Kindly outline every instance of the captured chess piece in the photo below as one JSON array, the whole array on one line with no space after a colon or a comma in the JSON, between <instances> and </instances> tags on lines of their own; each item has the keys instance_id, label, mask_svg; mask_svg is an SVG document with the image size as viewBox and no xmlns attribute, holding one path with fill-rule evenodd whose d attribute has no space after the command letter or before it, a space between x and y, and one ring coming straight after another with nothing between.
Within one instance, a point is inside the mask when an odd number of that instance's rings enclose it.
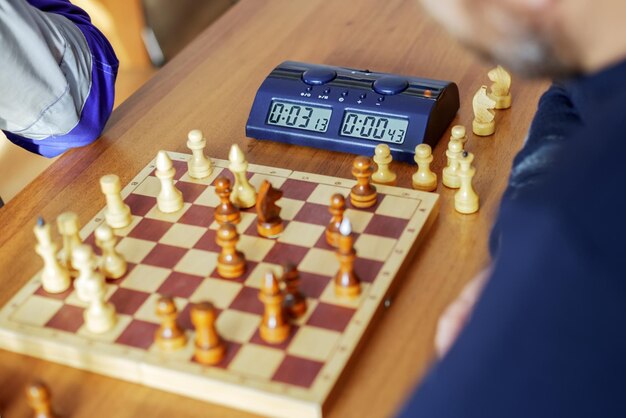
<instances>
[{"instance_id":1,"label":"captured chess piece","mask_svg":"<svg viewBox=\"0 0 626 418\"><path fill-rule=\"evenodd\" d=\"M100 180L101 190L105 196L106 200L105 218L107 223L111 228L117 229L127 227L132 221L131 211L128 205L124 203L121 194L121 188L119 176L112 174L103 176Z\"/></svg>"},{"instance_id":2,"label":"captured chess piece","mask_svg":"<svg viewBox=\"0 0 626 418\"><path fill-rule=\"evenodd\" d=\"M389 166L392 160L391 150L387 144L378 144L375 149L375 154L373 159L377 166L377 171L371 176L372 182L380 184L387 184L392 185L396 183L397 177L395 173L390 170Z\"/></svg>"},{"instance_id":3,"label":"captured chess piece","mask_svg":"<svg viewBox=\"0 0 626 418\"><path fill-rule=\"evenodd\" d=\"M451 130L451 135L450 140L457 140L461 141L463 145L467 142L466 128L462 125L455 125Z\"/></svg>"},{"instance_id":4,"label":"captured chess piece","mask_svg":"<svg viewBox=\"0 0 626 418\"><path fill-rule=\"evenodd\" d=\"M351 189L350 196L351 203L354 207L363 209L372 207L377 203L377 194L376 187L371 184L370 182L373 171L373 162L369 157L363 156L359 156L354 159L353 164L352 173L358 183Z\"/></svg>"},{"instance_id":5,"label":"captured chess piece","mask_svg":"<svg viewBox=\"0 0 626 418\"><path fill-rule=\"evenodd\" d=\"M192 151L192 156L188 163L188 173L190 177L197 179L202 179L208 177L212 172L212 166L211 161L203 154L207 143L206 139L200 130L193 130L188 133L187 147Z\"/></svg>"},{"instance_id":6,"label":"captured chess piece","mask_svg":"<svg viewBox=\"0 0 626 418\"><path fill-rule=\"evenodd\" d=\"M334 247L338 247L340 234L339 232L339 228L343 219L344 213L346 209L346 205L344 195L338 194L332 194L329 209L329 211L332 216L325 232L326 240L329 245Z\"/></svg>"},{"instance_id":7,"label":"captured chess piece","mask_svg":"<svg viewBox=\"0 0 626 418\"><path fill-rule=\"evenodd\" d=\"M447 166L443 169L442 180L444 186L455 189L460 187L460 180L458 176L459 161L463 153L463 143L459 140L455 139L451 139L448 144L448 148L446 152L447 160Z\"/></svg>"},{"instance_id":8,"label":"captured chess piece","mask_svg":"<svg viewBox=\"0 0 626 418\"><path fill-rule=\"evenodd\" d=\"M473 128L473 134L480 136L489 136L495 134L495 113L493 110L497 103L487 95L487 87L482 85L473 98L473 109L474 113Z\"/></svg>"},{"instance_id":9,"label":"captured chess piece","mask_svg":"<svg viewBox=\"0 0 626 418\"><path fill-rule=\"evenodd\" d=\"M49 293L62 293L69 289L71 282L69 270L57 260L56 256L57 250L57 245L52 241L50 231L50 226L46 224L43 218L40 216L34 230L38 243L34 249L42 258L44 262L44 267L41 274L41 281L44 290Z\"/></svg>"},{"instance_id":10,"label":"captured chess piece","mask_svg":"<svg viewBox=\"0 0 626 418\"><path fill-rule=\"evenodd\" d=\"M432 151L430 145L422 143L416 146L414 159L418 166L418 169L412 178L412 184L414 189L426 191L434 191L437 187L437 175L431 171L430 166L433 160Z\"/></svg>"},{"instance_id":11,"label":"captured chess piece","mask_svg":"<svg viewBox=\"0 0 626 418\"><path fill-rule=\"evenodd\" d=\"M511 108L512 98L510 91L511 85L511 75L502 67L499 65L488 72L488 77L493 83L491 86L491 92L488 96L495 101L495 109L501 110Z\"/></svg>"},{"instance_id":12,"label":"captured chess piece","mask_svg":"<svg viewBox=\"0 0 626 418\"><path fill-rule=\"evenodd\" d=\"M117 321L115 309L111 303L106 301L106 291L105 280L101 273L94 271L89 279L84 283L82 292L87 299L89 303L83 314L87 330L93 333L98 334L104 333L112 329L115 325ZM79 246L76 251L81 251Z\"/></svg>"},{"instance_id":13,"label":"captured chess piece","mask_svg":"<svg viewBox=\"0 0 626 418\"><path fill-rule=\"evenodd\" d=\"M472 181L476 170L471 165L474 159L474 154L464 151L459 163L460 163L460 167L458 171L458 176L460 180L460 187L455 196L455 210L460 213L465 214L469 214L477 212L479 209L479 198L472 185Z\"/></svg>"},{"instance_id":14,"label":"captured chess piece","mask_svg":"<svg viewBox=\"0 0 626 418\"><path fill-rule=\"evenodd\" d=\"M219 363L224 357L226 352L226 348L215 327L216 315L215 309L211 303L205 301L193 305L191 309L191 320L195 328L195 347L194 358L198 363L206 365L214 365Z\"/></svg>"},{"instance_id":15,"label":"captured chess piece","mask_svg":"<svg viewBox=\"0 0 626 418\"><path fill-rule=\"evenodd\" d=\"M115 247L117 240L111 228L105 224L101 224L95 231L96 245L102 250L102 256L100 262L100 267L101 271L107 278L114 279L119 279L127 272L127 263L124 257L117 251Z\"/></svg>"},{"instance_id":16,"label":"captured chess piece","mask_svg":"<svg viewBox=\"0 0 626 418\"><path fill-rule=\"evenodd\" d=\"M268 271L265 276L260 289L259 298L265 307L264 313L260 327L260 335L263 340L271 344L279 344L286 340L289 336L290 326L285 317L283 307L284 296L279 288L279 284L273 272Z\"/></svg>"},{"instance_id":17,"label":"captured chess piece","mask_svg":"<svg viewBox=\"0 0 626 418\"><path fill-rule=\"evenodd\" d=\"M169 297L162 297L157 301L156 312L162 323L155 333L155 342L160 349L167 351L171 351L183 348L187 342L187 338L183 330L177 322L178 311L173 299Z\"/></svg>"},{"instance_id":18,"label":"captured chess piece","mask_svg":"<svg viewBox=\"0 0 626 418\"><path fill-rule=\"evenodd\" d=\"M63 247L60 256L62 262L68 269L73 270L77 269L71 264L71 257L73 249L82 244L79 234L80 227L79 224L79 219L77 214L73 212L65 212L58 216L57 223L58 230L62 237L63 241Z\"/></svg>"},{"instance_id":19,"label":"captured chess piece","mask_svg":"<svg viewBox=\"0 0 626 418\"><path fill-rule=\"evenodd\" d=\"M354 265L356 257L356 253L353 240L351 223L347 217L342 222L340 229L340 237L338 250L336 254L339 261L340 267L334 279L335 294L340 297L355 298L359 296L361 291L360 281L354 270Z\"/></svg>"},{"instance_id":20,"label":"captured chess piece","mask_svg":"<svg viewBox=\"0 0 626 418\"><path fill-rule=\"evenodd\" d=\"M228 279L241 277L244 273L246 268L246 263L244 254L236 249L237 244L239 239L239 235L234 224L226 223L220 226L216 235L216 242L222 249L218 256L217 265L217 271L220 276Z\"/></svg>"},{"instance_id":21,"label":"captured chess piece","mask_svg":"<svg viewBox=\"0 0 626 418\"><path fill-rule=\"evenodd\" d=\"M51 393L47 385L42 382L38 381L29 385L26 390L29 407L33 409L33 418L56 418L57 416L53 411L51 401Z\"/></svg>"},{"instance_id":22,"label":"captured chess piece","mask_svg":"<svg viewBox=\"0 0 626 418\"><path fill-rule=\"evenodd\" d=\"M283 268L283 274L281 279L285 286L285 293L284 306L287 313L291 318L298 318L305 314L307 309L307 302L305 297L299 289L300 279L300 275L296 266L292 263L286 263Z\"/></svg>"},{"instance_id":23,"label":"captured chess piece","mask_svg":"<svg viewBox=\"0 0 626 418\"><path fill-rule=\"evenodd\" d=\"M248 164L242 150L237 144L233 144L229 153L229 169L233 174L235 181L231 195L231 200L238 208L245 209L255 206L257 194L255 189L249 182L246 175Z\"/></svg>"},{"instance_id":24,"label":"captured chess piece","mask_svg":"<svg viewBox=\"0 0 626 418\"><path fill-rule=\"evenodd\" d=\"M77 298L84 302L90 302L88 292L86 289L88 282L98 279L101 275L97 270L98 264L97 260L93 252L92 247L86 244L82 244L74 249L72 253L72 263L78 271L78 276L74 282Z\"/></svg>"},{"instance_id":25,"label":"captured chess piece","mask_svg":"<svg viewBox=\"0 0 626 418\"><path fill-rule=\"evenodd\" d=\"M257 217L257 230L260 236L271 239L276 238L283 232L283 222L280 216L280 207L276 205L276 201L282 198L282 191L273 187L269 181L265 180L259 189L256 205Z\"/></svg>"},{"instance_id":26,"label":"captured chess piece","mask_svg":"<svg viewBox=\"0 0 626 418\"><path fill-rule=\"evenodd\" d=\"M166 151L159 151L156 158L156 177L161 181L161 189L157 197L157 206L160 211L164 213L173 213L183 208L183 197L181 192L176 188L174 184L175 168L173 167L173 163Z\"/></svg>"},{"instance_id":27,"label":"captured chess piece","mask_svg":"<svg viewBox=\"0 0 626 418\"><path fill-rule=\"evenodd\" d=\"M234 206L230 200L231 191L231 184L229 179L225 177L218 177L215 181L215 190L220 200L220 204L215 209L214 215L217 223L221 225L227 223L237 224L240 222L241 218L240 212L238 208Z\"/></svg>"}]
</instances>

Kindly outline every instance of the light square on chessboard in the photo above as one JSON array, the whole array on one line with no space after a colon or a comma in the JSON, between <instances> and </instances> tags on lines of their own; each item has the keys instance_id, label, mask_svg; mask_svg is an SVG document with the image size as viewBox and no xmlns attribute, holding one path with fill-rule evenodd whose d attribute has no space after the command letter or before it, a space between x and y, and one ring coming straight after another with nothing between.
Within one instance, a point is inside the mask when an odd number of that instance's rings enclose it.
<instances>
[{"instance_id":1,"label":"light square on chessboard","mask_svg":"<svg viewBox=\"0 0 626 418\"><path fill-rule=\"evenodd\" d=\"M344 213L344 217L346 217L350 220L353 232L361 234L366 228L374 216L374 214L360 210L356 209L348 208Z\"/></svg>"},{"instance_id":2,"label":"light square on chessboard","mask_svg":"<svg viewBox=\"0 0 626 418\"><path fill-rule=\"evenodd\" d=\"M339 268L339 263L334 252L329 251L316 248L311 248L298 267L300 271L301 271L333 277Z\"/></svg>"},{"instance_id":3,"label":"light square on chessboard","mask_svg":"<svg viewBox=\"0 0 626 418\"><path fill-rule=\"evenodd\" d=\"M261 317L258 315L240 311L232 310L225 310L220 313L216 321L216 327L220 336L226 340L242 344L248 343L260 325Z\"/></svg>"},{"instance_id":4,"label":"light square on chessboard","mask_svg":"<svg viewBox=\"0 0 626 418\"><path fill-rule=\"evenodd\" d=\"M140 264L134 268L120 285L122 287L150 293L155 292L162 284L166 280L170 273L170 269Z\"/></svg>"},{"instance_id":5,"label":"light square on chessboard","mask_svg":"<svg viewBox=\"0 0 626 418\"><path fill-rule=\"evenodd\" d=\"M252 287L260 290L261 285L266 273L269 271L273 271L277 278L281 277L283 270L281 265L263 262L257 264L245 282L244 281L245 286Z\"/></svg>"},{"instance_id":6,"label":"light square on chessboard","mask_svg":"<svg viewBox=\"0 0 626 418\"><path fill-rule=\"evenodd\" d=\"M213 161L212 164L213 169L210 175L202 179L191 178L187 170L185 173L180 179L179 181L193 183L208 186L213 183L216 178L221 174L224 169L225 168L217 167Z\"/></svg>"},{"instance_id":7,"label":"light square on chessboard","mask_svg":"<svg viewBox=\"0 0 626 418\"><path fill-rule=\"evenodd\" d=\"M335 292L335 287L334 280L330 280L328 284L322 293L319 299L322 302L333 305L356 309L360 306L362 302L367 296L370 285L369 283L361 282L361 291L359 296L355 298L341 297L337 296Z\"/></svg>"},{"instance_id":8,"label":"light square on chessboard","mask_svg":"<svg viewBox=\"0 0 626 418\"><path fill-rule=\"evenodd\" d=\"M106 332L98 334L92 332L87 329L86 325L83 324L77 332L78 335L88 338L90 340L94 340L104 342L113 342L118 339L121 334L128 326L132 320L132 317L128 315L116 314L116 322L112 329Z\"/></svg>"},{"instance_id":9,"label":"light square on chessboard","mask_svg":"<svg viewBox=\"0 0 626 418\"><path fill-rule=\"evenodd\" d=\"M324 226L295 221L291 221L287 226L278 239L279 242L307 247L313 247L325 230Z\"/></svg>"},{"instance_id":10,"label":"light square on chessboard","mask_svg":"<svg viewBox=\"0 0 626 418\"><path fill-rule=\"evenodd\" d=\"M189 249L183 256L178 263L174 266L173 270L184 273L200 276L208 276L216 267L218 254L216 253L195 249Z\"/></svg>"},{"instance_id":11,"label":"light square on chessboard","mask_svg":"<svg viewBox=\"0 0 626 418\"><path fill-rule=\"evenodd\" d=\"M316 188L311 194L307 200L308 202L315 203L322 205L329 206L331 198L333 194L338 193L346 197L349 195L350 190L344 187L332 186L324 184L319 184Z\"/></svg>"},{"instance_id":12,"label":"light square on chessboard","mask_svg":"<svg viewBox=\"0 0 626 418\"><path fill-rule=\"evenodd\" d=\"M305 203L304 201L289 199L284 197L277 201L277 205L281 207L280 215L283 220L293 220L304 205Z\"/></svg>"},{"instance_id":13,"label":"light square on chessboard","mask_svg":"<svg viewBox=\"0 0 626 418\"><path fill-rule=\"evenodd\" d=\"M172 213L164 213L159 210L157 206L153 207L144 217L148 219L153 219L173 223L178 222L179 220L191 206L191 203L185 202L182 209Z\"/></svg>"},{"instance_id":14,"label":"light square on chessboard","mask_svg":"<svg viewBox=\"0 0 626 418\"><path fill-rule=\"evenodd\" d=\"M252 344L278 349L282 351L285 351L299 330L299 326L292 323L288 330L288 334L287 338L283 341L279 343L270 343L263 340L260 334L260 329L258 328L250 340L249 344Z\"/></svg>"},{"instance_id":15,"label":"light square on chessboard","mask_svg":"<svg viewBox=\"0 0 626 418\"><path fill-rule=\"evenodd\" d=\"M283 360L285 356L284 352L280 350L252 344L248 344L241 347L241 348L229 366L229 370L235 371L244 375L253 376L268 379L272 377Z\"/></svg>"},{"instance_id":16,"label":"light square on chessboard","mask_svg":"<svg viewBox=\"0 0 626 418\"><path fill-rule=\"evenodd\" d=\"M193 203L197 205L212 207L216 207L220 204L220 200L215 191L215 186L208 186Z\"/></svg>"},{"instance_id":17,"label":"light square on chessboard","mask_svg":"<svg viewBox=\"0 0 626 418\"><path fill-rule=\"evenodd\" d=\"M205 229L200 227L182 224L174 224L159 241L159 243L165 244L178 247L187 248L189 249L194 247L197 242L205 232Z\"/></svg>"},{"instance_id":18,"label":"light square on chessboard","mask_svg":"<svg viewBox=\"0 0 626 418\"><path fill-rule=\"evenodd\" d=\"M336 346L341 336L339 332L311 326L304 326L299 329L287 349L287 353L293 355L317 361L324 362L329 358Z\"/></svg>"},{"instance_id":19,"label":"light square on chessboard","mask_svg":"<svg viewBox=\"0 0 626 418\"><path fill-rule=\"evenodd\" d=\"M125 258L129 262L139 264L153 249L156 245L156 242L128 237L123 237L116 246L116 248Z\"/></svg>"},{"instance_id":20,"label":"light square on chessboard","mask_svg":"<svg viewBox=\"0 0 626 418\"><path fill-rule=\"evenodd\" d=\"M420 200L409 199L390 195L386 195L380 203L375 212L377 214L406 219L410 219L421 202Z\"/></svg>"},{"instance_id":21,"label":"light square on chessboard","mask_svg":"<svg viewBox=\"0 0 626 418\"><path fill-rule=\"evenodd\" d=\"M65 303L67 304L84 308L88 306L90 303L83 301L78 298L77 291L75 290L66 298ZM113 284L105 283L105 300L108 300L111 296L116 290L118 286Z\"/></svg>"},{"instance_id":22,"label":"light square on chessboard","mask_svg":"<svg viewBox=\"0 0 626 418\"><path fill-rule=\"evenodd\" d=\"M250 184L258 191L264 180L268 180L273 187L280 189L284 183L286 179L285 177L279 177L271 175L258 173L253 175L250 179Z\"/></svg>"},{"instance_id":23,"label":"light square on chessboard","mask_svg":"<svg viewBox=\"0 0 626 418\"><path fill-rule=\"evenodd\" d=\"M156 313L156 309L157 303L160 298L166 295L161 295L157 293L152 293L135 313L133 316L136 319L157 324L161 324L161 320ZM179 314L183 311L187 304L188 300L184 298L180 298L174 297L173 299L176 306Z\"/></svg>"},{"instance_id":24,"label":"light square on chessboard","mask_svg":"<svg viewBox=\"0 0 626 418\"><path fill-rule=\"evenodd\" d=\"M143 195L144 196L148 196L156 198L160 192L161 186L159 179L153 176L148 176L133 190L133 194Z\"/></svg>"},{"instance_id":25,"label":"light square on chessboard","mask_svg":"<svg viewBox=\"0 0 626 418\"><path fill-rule=\"evenodd\" d=\"M379 261L384 261L388 258L397 242L395 239L387 238L375 235L361 234L357 239L354 245L357 255L357 257L371 259Z\"/></svg>"},{"instance_id":26,"label":"light square on chessboard","mask_svg":"<svg viewBox=\"0 0 626 418\"><path fill-rule=\"evenodd\" d=\"M269 252L274 244L274 241L263 238L250 236L251 235L241 235L237 247L238 250L242 252L247 260L258 262L263 261L268 252Z\"/></svg>"},{"instance_id":27,"label":"light square on chessboard","mask_svg":"<svg viewBox=\"0 0 626 418\"><path fill-rule=\"evenodd\" d=\"M57 312L63 306L63 302L58 300L48 298L36 295L34 295L29 298L16 309L11 316L11 319L19 323L40 326L44 326Z\"/></svg>"},{"instance_id":28,"label":"light square on chessboard","mask_svg":"<svg viewBox=\"0 0 626 418\"><path fill-rule=\"evenodd\" d=\"M229 307L240 292L243 286L242 284L231 280L211 278L205 278L202 282L190 297L191 302L196 303L204 301L208 301L212 303L219 309L225 309Z\"/></svg>"}]
</instances>

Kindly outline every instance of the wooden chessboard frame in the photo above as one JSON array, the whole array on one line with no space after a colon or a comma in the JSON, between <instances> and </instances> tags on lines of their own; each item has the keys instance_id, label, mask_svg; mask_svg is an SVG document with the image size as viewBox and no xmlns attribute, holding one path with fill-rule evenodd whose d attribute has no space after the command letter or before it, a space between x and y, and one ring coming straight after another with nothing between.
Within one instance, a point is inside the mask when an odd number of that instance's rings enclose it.
<instances>
[{"instance_id":1,"label":"wooden chessboard frame","mask_svg":"<svg viewBox=\"0 0 626 418\"><path fill-rule=\"evenodd\" d=\"M419 200L419 205L373 283L364 291L355 314L338 341L338 348L322 368L319 379L308 389L256 379L244 379L229 372L182 360L176 353L164 353L157 350L146 351L99 340L97 336L71 334L14 320L12 316L28 301L41 286L40 273L36 274L0 311L0 348L27 355L198 399L269 416L283 418L299 417L308 418L321 418L324 410L339 379L385 303L417 248L436 219L440 202L437 194L389 186L377 185L378 190L388 195ZM354 185L356 181L320 175L250 164L248 172L281 177L348 189ZM122 191L122 197L126 198L154 171L155 163L153 159ZM81 229L81 239L86 239L104 220L104 208ZM189 161L190 155L168 152L173 161ZM228 168L229 161L213 159L214 167ZM187 347L182 351L188 355L193 349L193 339L191 335ZM38 315L37 308L32 307L32 316Z\"/></svg>"}]
</instances>

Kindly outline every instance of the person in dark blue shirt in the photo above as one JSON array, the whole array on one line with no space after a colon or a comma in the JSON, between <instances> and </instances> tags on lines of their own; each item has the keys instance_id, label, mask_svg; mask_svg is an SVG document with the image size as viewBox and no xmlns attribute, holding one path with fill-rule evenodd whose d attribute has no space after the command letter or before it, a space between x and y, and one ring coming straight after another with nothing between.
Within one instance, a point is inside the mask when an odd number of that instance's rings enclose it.
<instances>
[{"instance_id":1,"label":"person in dark blue shirt","mask_svg":"<svg viewBox=\"0 0 626 418\"><path fill-rule=\"evenodd\" d=\"M625 417L626 333L626 272L621 263L626 253L626 225L624 188L626 177L622 145L626 139L626 28L626 3L618 0L422 0L426 7L460 39L487 58L525 76L549 76L558 80L541 99L525 145L516 158L490 243L494 263L490 271L475 279L441 317L436 338L436 347L441 357L400 412L400 417L461 418Z\"/></svg>"}]
</instances>

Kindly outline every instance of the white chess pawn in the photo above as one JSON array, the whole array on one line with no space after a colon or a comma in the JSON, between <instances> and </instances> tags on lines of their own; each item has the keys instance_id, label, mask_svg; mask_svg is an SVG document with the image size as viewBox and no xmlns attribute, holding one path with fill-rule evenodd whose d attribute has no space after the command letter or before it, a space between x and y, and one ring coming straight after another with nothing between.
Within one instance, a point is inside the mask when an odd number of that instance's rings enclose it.
<instances>
[{"instance_id":1,"label":"white chess pawn","mask_svg":"<svg viewBox=\"0 0 626 418\"><path fill-rule=\"evenodd\" d=\"M44 222L43 218L40 217L34 229L34 232L37 238L38 243L35 248L36 252L41 256L44 262L44 267L41 274L41 278L43 289L49 293L61 293L65 291L69 288L71 283L69 270L58 262L56 258L57 245L52 242L50 232L50 226Z\"/></svg>"},{"instance_id":2,"label":"white chess pawn","mask_svg":"<svg viewBox=\"0 0 626 418\"><path fill-rule=\"evenodd\" d=\"M459 189L455 195L455 210L460 213L465 214L469 214L477 212L479 209L479 198L472 186L472 182L476 169L470 165L474 159L474 154L464 151L459 161L460 163L460 168L458 171L458 175L461 184Z\"/></svg>"},{"instance_id":3,"label":"white chess pawn","mask_svg":"<svg viewBox=\"0 0 626 418\"><path fill-rule=\"evenodd\" d=\"M188 173L190 177L197 179L202 179L208 177L212 171L211 161L203 154L207 143L206 139L200 130L191 130L188 135L187 147L192 151L192 157L188 162Z\"/></svg>"},{"instance_id":4,"label":"white chess pawn","mask_svg":"<svg viewBox=\"0 0 626 418\"><path fill-rule=\"evenodd\" d=\"M448 148L446 152L447 160L447 166L443 169L442 178L443 185L449 188L460 188L460 180L458 176L459 164L459 160L463 153L463 143L457 139L451 139L448 144Z\"/></svg>"},{"instance_id":5,"label":"white chess pawn","mask_svg":"<svg viewBox=\"0 0 626 418\"><path fill-rule=\"evenodd\" d=\"M451 132L451 135L450 140L459 140L461 141L463 145L467 142L466 127L462 125L456 125L452 128Z\"/></svg>"},{"instance_id":6,"label":"white chess pawn","mask_svg":"<svg viewBox=\"0 0 626 418\"><path fill-rule=\"evenodd\" d=\"M72 212L65 212L57 217L57 224L58 230L63 239L63 248L60 254L61 261L63 262L68 269L75 269L71 262L71 257L73 249L82 244L79 234L79 219L77 214Z\"/></svg>"},{"instance_id":7,"label":"white chess pawn","mask_svg":"<svg viewBox=\"0 0 626 418\"><path fill-rule=\"evenodd\" d=\"M116 239L111 228L104 224L95 229L96 244L102 249L102 256L100 262L100 268L102 273L107 277L113 279L119 279L126 273L127 267L127 263L123 256L115 249Z\"/></svg>"},{"instance_id":8,"label":"white chess pawn","mask_svg":"<svg viewBox=\"0 0 626 418\"><path fill-rule=\"evenodd\" d=\"M97 334L106 332L113 328L116 322L116 313L113 305L105 300L106 296L106 289L104 277L99 272L95 272L91 280L85 283L84 293L88 300L89 304L83 314L86 326L89 331Z\"/></svg>"},{"instance_id":9,"label":"white chess pawn","mask_svg":"<svg viewBox=\"0 0 626 418\"><path fill-rule=\"evenodd\" d=\"M98 264L92 249L88 244L82 244L81 245L73 249L72 258L72 263L78 270L78 276L74 282L74 286L78 299L84 302L89 302L89 298L86 289L88 283L101 275L97 270Z\"/></svg>"},{"instance_id":10,"label":"white chess pawn","mask_svg":"<svg viewBox=\"0 0 626 418\"><path fill-rule=\"evenodd\" d=\"M392 155L389 146L385 144L378 144L375 149L375 154L373 158L374 161L377 165L377 170L371 177L372 181L379 184L394 184L397 178L396 174L390 170L389 166L392 161Z\"/></svg>"},{"instance_id":11,"label":"white chess pawn","mask_svg":"<svg viewBox=\"0 0 626 418\"><path fill-rule=\"evenodd\" d=\"M183 208L183 197L181 192L175 187L174 182L175 170L171 159L165 151L159 151L156 160L156 175L159 179L161 183L161 189L159 194L157 197L157 206L160 211L164 213L173 213Z\"/></svg>"},{"instance_id":12,"label":"white chess pawn","mask_svg":"<svg viewBox=\"0 0 626 418\"><path fill-rule=\"evenodd\" d=\"M432 151L431 147L427 144L419 144L415 149L415 155L414 159L418 166L418 171L412 176L412 184L414 189L426 191L432 191L436 189L437 185L437 175L431 171L430 166L433 160Z\"/></svg>"},{"instance_id":13,"label":"white chess pawn","mask_svg":"<svg viewBox=\"0 0 626 418\"><path fill-rule=\"evenodd\" d=\"M230 197L232 203L240 208L245 209L253 207L256 203L257 192L249 182L246 175L248 163L245 159L243 152L237 144L233 144L230 150L229 157L230 164L229 169L233 174L235 180Z\"/></svg>"},{"instance_id":14,"label":"white chess pawn","mask_svg":"<svg viewBox=\"0 0 626 418\"><path fill-rule=\"evenodd\" d=\"M129 206L125 204L121 196L121 189L120 180L117 175L112 174L103 176L100 180L101 189L106 198L107 205L105 211L105 218L107 223L112 228L123 228L131 224L132 218Z\"/></svg>"}]
</instances>

